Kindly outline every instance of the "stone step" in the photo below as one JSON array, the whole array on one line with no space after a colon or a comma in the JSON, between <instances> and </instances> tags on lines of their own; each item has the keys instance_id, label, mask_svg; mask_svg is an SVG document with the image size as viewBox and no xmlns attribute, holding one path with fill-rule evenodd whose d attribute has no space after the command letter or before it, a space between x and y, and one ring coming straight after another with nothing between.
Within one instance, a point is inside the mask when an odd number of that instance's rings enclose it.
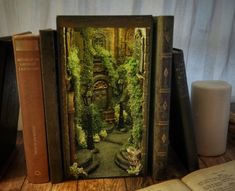
<instances>
[{"instance_id":1,"label":"stone step","mask_svg":"<svg viewBox=\"0 0 235 191\"><path fill-rule=\"evenodd\" d=\"M81 167L85 168L92 164L93 159L93 155L91 151L86 149L82 149L84 150L81 150L77 156L76 162L77 160L79 167Z\"/></svg>"},{"instance_id":2,"label":"stone step","mask_svg":"<svg viewBox=\"0 0 235 191\"><path fill-rule=\"evenodd\" d=\"M121 168L125 170L129 169L130 165L129 161L124 158L121 153L122 152L118 152L115 156L115 163Z\"/></svg>"},{"instance_id":3,"label":"stone step","mask_svg":"<svg viewBox=\"0 0 235 191\"><path fill-rule=\"evenodd\" d=\"M84 169L86 173L87 172L89 174L97 169L100 164L100 160L94 153L93 159L91 164Z\"/></svg>"},{"instance_id":4,"label":"stone step","mask_svg":"<svg viewBox=\"0 0 235 191\"><path fill-rule=\"evenodd\" d=\"M124 158L121 153L122 152L118 152L115 156L116 159L121 163L128 166L130 165L129 161Z\"/></svg>"},{"instance_id":5,"label":"stone step","mask_svg":"<svg viewBox=\"0 0 235 191\"><path fill-rule=\"evenodd\" d=\"M115 164L120 168L126 171L128 168L129 170L129 166L125 165L121 163L116 159L115 160Z\"/></svg>"},{"instance_id":6,"label":"stone step","mask_svg":"<svg viewBox=\"0 0 235 191\"><path fill-rule=\"evenodd\" d=\"M123 158L128 161L128 155L127 151L121 150L120 152Z\"/></svg>"}]
</instances>

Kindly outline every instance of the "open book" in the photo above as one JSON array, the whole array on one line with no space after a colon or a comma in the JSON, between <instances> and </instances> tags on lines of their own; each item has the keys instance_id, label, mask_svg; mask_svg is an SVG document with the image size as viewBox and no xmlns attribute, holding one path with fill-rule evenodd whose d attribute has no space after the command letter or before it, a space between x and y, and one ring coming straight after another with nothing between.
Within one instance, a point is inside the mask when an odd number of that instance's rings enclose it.
<instances>
[{"instance_id":1,"label":"open book","mask_svg":"<svg viewBox=\"0 0 235 191\"><path fill-rule=\"evenodd\" d=\"M235 160L233 160L233 161L203 169L195 171L185 176L180 180L181 179L175 179L152 185L148 187L137 190L140 191L234 191L235 189Z\"/></svg>"}]
</instances>

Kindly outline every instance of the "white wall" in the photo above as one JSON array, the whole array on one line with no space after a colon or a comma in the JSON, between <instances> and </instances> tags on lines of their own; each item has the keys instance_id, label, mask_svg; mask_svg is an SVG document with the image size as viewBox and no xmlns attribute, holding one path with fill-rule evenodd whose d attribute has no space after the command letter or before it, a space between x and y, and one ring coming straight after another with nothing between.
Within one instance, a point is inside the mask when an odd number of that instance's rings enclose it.
<instances>
[{"instance_id":1,"label":"white wall","mask_svg":"<svg viewBox=\"0 0 235 191\"><path fill-rule=\"evenodd\" d=\"M235 96L235 16L234 12L235 8L235 0L50 0L0 0L0 36L10 35L16 33L27 31L31 31L38 33L38 29L51 28L56 28L56 15L118 15L147 14L156 15L169 14L175 16L174 39L174 46L183 49L187 66L188 85L190 85L192 81L206 79L222 79L227 81L233 85L233 96Z\"/></svg>"}]
</instances>

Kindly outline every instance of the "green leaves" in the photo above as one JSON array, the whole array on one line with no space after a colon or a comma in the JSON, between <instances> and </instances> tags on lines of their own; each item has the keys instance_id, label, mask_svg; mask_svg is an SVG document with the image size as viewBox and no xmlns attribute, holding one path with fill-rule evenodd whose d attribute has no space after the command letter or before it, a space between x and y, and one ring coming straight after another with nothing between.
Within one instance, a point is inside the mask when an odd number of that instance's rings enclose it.
<instances>
[{"instance_id":1,"label":"green leaves","mask_svg":"<svg viewBox=\"0 0 235 191\"><path fill-rule=\"evenodd\" d=\"M127 79L127 89L129 97L128 105L129 105L132 118L133 122L132 133L132 142L135 148L139 148L140 147L143 123L142 108L143 97L143 93L141 83L142 85L141 79L138 77L139 65L138 61L134 58L130 57L126 62L124 66L126 70L128 78Z\"/></svg>"}]
</instances>

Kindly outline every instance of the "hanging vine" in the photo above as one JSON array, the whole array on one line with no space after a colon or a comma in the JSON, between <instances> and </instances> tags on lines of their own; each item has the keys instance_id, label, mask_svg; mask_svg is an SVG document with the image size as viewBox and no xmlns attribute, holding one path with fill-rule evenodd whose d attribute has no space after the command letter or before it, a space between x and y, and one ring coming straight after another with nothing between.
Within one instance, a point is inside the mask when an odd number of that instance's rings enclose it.
<instances>
[{"instance_id":1,"label":"hanging vine","mask_svg":"<svg viewBox=\"0 0 235 191\"><path fill-rule=\"evenodd\" d=\"M119 75L115 68L116 64L116 60L115 59L109 51L100 46L96 46L95 48L96 54L97 56L101 57L102 61L102 63L107 70L110 81L110 84L113 90L113 92L116 96L120 93L117 90L117 83L119 79Z\"/></svg>"}]
</instances>

